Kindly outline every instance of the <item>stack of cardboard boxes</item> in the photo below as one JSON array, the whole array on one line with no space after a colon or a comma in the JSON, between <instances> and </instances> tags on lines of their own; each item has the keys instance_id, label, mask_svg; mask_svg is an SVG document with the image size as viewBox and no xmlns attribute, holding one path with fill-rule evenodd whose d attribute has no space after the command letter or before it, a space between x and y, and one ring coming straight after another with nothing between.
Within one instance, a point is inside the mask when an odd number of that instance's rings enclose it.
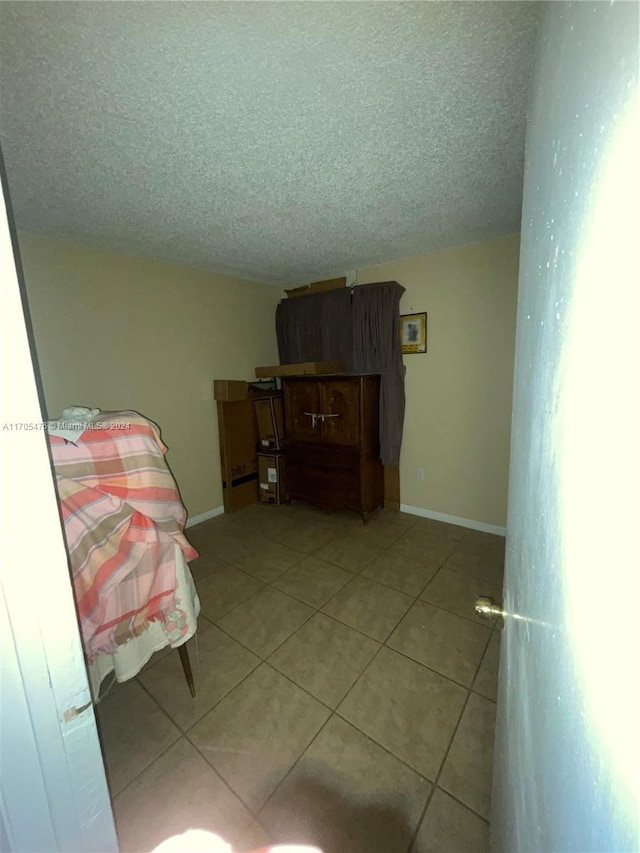
<instances>
[{"instance_id":1,"label":"stack of cardboard boxes","mask_svg":"<svg viewBox=\"0 0 640 853\"><path fill-rule=\"evenodd\" d=\"M284 425L283 399L282 393L272 396L254 400L254 405L259 437L259 449L257 454L258 466L258 493L260 502L278 505L287 501L285 474L284 443L285 434Z\"/></svg>"},{"instance_id":2,"label":"stack of cardboard boxes","mask_svg":"<svg viewBox=\"0 0 640 853\"><path fill-rule=\"evenodd\" d=\"M230 380L214 380L214 397L217 403L224 507L226 513L233 512L259 500L267 503L278 504L287 501L284 473L284 426L282 394L274 388L266 388L242 381Z\"/></svg>"}]
</instances>

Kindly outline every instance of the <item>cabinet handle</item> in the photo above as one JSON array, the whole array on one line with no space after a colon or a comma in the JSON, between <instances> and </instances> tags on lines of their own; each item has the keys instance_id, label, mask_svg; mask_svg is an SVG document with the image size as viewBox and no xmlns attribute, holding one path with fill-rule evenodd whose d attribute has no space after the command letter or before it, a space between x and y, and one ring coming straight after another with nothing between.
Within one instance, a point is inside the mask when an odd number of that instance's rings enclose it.
<instances>
[{"instance_id":1,"label":"cabinet handle","mask_svg":"<svg viewBox=\"0 0 640 853\"><path fill-rule=\"evenodd\" d=\"M318 413L304 412L304 414L312 418L312 428L315 428L317 420L324 422L325 418L335 418L339 417L339 413Z\"/></svg>"},{"instance_id":2,"label":"cabinet handle","mask_svg":"<svg viewBox=\"0 0 640 853\"><path fill-rule=\"evenodd\" d=\"M319 414L308 412L304 412L304 414L310 416L312 419L312 428L315 429L317 420L321 419L321 415Z\"/></svg>"}]
</instances>

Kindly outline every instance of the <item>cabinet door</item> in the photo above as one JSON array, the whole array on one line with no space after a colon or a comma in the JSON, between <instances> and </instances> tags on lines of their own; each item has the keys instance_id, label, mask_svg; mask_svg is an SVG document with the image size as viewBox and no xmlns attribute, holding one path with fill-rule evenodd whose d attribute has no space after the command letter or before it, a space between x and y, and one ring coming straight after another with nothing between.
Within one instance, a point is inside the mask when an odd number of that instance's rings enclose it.
<instances>
[{"instance_id":1,"label":"cabinet door","mask_svg":"<svg viewBox=\"0 0 640 853\"><path fill-rule=\"evenodd\" d=\"M358 447L360 443L360 380L335 379L337 380L323 380L320 384L320 411L327 416L322 423L322 441L331 444L353 447Z\"/></svg>"},{"instance_id":2,"label":"cabinet door","mask_svg":"<svg viewBox=\"0 0 640 853\"><path fill-rule=\"evenodd\" d=\"M286 433L288 442L305 441L319 442L320 438L320 422L316 421L314 426L314 420L307 413L320 413L318 381L302 381L288 380L284 385L285 417Z\"/></svg>"}]
</instances>

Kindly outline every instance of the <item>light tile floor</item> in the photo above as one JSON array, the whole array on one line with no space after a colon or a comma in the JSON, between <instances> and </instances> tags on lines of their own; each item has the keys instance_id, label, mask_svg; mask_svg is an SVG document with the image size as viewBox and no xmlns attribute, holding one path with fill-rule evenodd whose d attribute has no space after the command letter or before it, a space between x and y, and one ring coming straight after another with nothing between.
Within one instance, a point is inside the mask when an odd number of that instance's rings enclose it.
<instances>
[{"instance_id":1,"label":"light tile floor","mask_svg":"<svg viewBox=\"0 0 640 853\"><path fill-rule=\"evenodd\" d=\"M122 851L148 851L166 837L193 826L217 831L242 852L275 842L314 842L327 853L474 853L488 850L492 757L500 631L474 616L474 598L484 593L500 598L505 541L497 537L399 513L377 512L365 527L354 515L323 513L304 506L274 507L256 505L230 516L222 516L187 531L202 556L191 565L203 606L198 635L189 645L198 696L190 698L177 653L164 650L153 658L137 679L116 687L98 706L98 718Z\"/></svg>"}]
</instances>

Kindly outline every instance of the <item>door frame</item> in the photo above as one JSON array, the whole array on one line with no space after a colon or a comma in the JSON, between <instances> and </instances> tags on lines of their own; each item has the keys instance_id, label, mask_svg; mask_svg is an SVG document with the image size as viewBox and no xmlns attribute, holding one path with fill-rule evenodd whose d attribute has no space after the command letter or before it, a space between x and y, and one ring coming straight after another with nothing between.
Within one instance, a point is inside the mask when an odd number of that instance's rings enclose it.
<instances>
[{"instance_id":1,"label":"door frame","mask_svg":"<svg viewBox=\"0 0 640 853\"><path fill-rule=\"evenodd\" d=\"M3 203L0 207L0 240L2 391L0 395L0 439L2 451L2 560L0 564L0 842L1 849L48 853L52 851L117 851L118 847L103 761L90 692L37 387L35 357L31 352L23 282L19 281L17 244L10 231L11 214L3 166L1 162Z\"/></svg>"}]
</instances>

